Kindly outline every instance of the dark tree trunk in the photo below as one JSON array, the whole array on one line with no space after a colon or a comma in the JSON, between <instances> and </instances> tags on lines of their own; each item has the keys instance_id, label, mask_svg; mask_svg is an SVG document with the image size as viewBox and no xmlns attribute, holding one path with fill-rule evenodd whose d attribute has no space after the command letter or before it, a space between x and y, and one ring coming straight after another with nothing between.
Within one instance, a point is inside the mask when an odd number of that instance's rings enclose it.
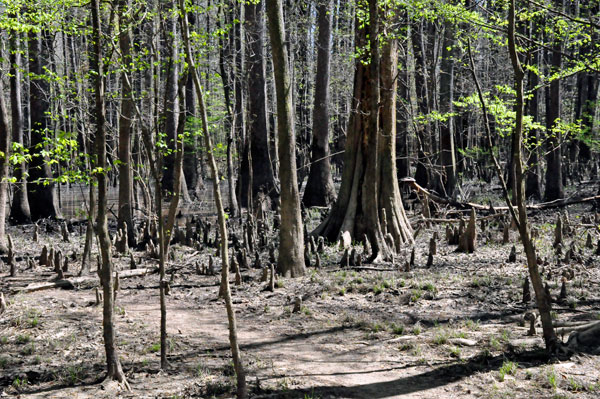
<instances>
[{"instance_id":1,"label":"dark tree trunk","mask_svg":"<svg viewBox=\"0 0 600 399\"><path fill-rule=\"evenodd\" d=\"M124 72L121 77L122 96L121 109L119 120L119 164L118 221L119 227L125 227L128 239L128 245L132 248L135 244L135 233L133 221L132 202L133 196L132 192L133 184L133 169L131 153L131 145L132 123L135 113L135 106L133 96L133 89ZM122 58L122 63L125 69L132 63L131 48L131 33L129 29L125 28L129 22L122 17L125 13L127 5L127 1L120 1L119 5L120 13L119 22L122 30L119 36L119 42Z\"/></svg>"},{"instance_id":2,"label":"dark tree trunk","mask_svg":"<svg viewBox=\"0 0 600 399\"><path fill-rule=\"evenodd\" d=\"M310 171L303 198L304 206L327 206L335 200L335 188L333 184L329 154L329 106L330 98L329 93L330 73L332 10L332 0L320 0L317 10L318 15L317 62L317 67L315 81L315 92L313 114L313 139L311 149L311 160Z\"/></svg>"},{"instance_id":3,"label":"dark tree trunk","mask_svg":"<svg viewBox=\"0 0 600 399\"><path fill-rule=\"evenodd\" d=\"M41 154L44 144L44 137L49 134L50 127L48 114L50 105L48 101L49 85L48 81L43 77L49 55L48 32L42 31L41 33L29 32L29 71L31 75L29 86L29 106L31 130L30 135L30 152L32 156L29 166L28 195L32 220L49 217L61 218L56 190L51 169L48 163L48 159Z\"/></svg>"},{"instance_id":4,"label":"dark tree trunk","mask_svg":"<svg viewBox=\"0 0 600 399\"><path fill-rule=\"evenodd\" d=\"M264 2L259 0L258 4L249 1L245 6L245 23L247 43L247 58L246 62L248 86L248 140L251 163L252 185L251 190L254 199L260 191L274 198L279 196L275 183L269 148L269 134L267 118L266 76L264 50L264 33L265 29L264 14ZM248 193L249 173L242 173L242 193ZM247 206L247 198L242 197L242 206Z\"/></svg>"},{"instance_id":5,"label":"dark tree trunk","mask_svg":"<svg viewBox=\"0 0 600 399\"><path fill-rule=\"evenodd\" d=\"M554 128L560 119L561 111L561 79L553 79L550 84L546 94L546 127L548 136L547 141L548 145L546 158L547 168L545 177L546 187L545 187L544 200L549 201L564 198L561 139L561 135L559 131L553 132ZM549 54L550 68L550 74L557 73L560 71L562 64L562 45L555 38L555 42L552 46L552 50ZM563 0L554 0L555 6L559 11L563 9Z\"/></svg>"},{"instance_id":6,"label":"dark tree trunk","mask_svg":"<svg viewBox=\"0 0 600 399\"><path fill-rule=\"evenodd\" d=\"M177 59L178 55L177 33L175 16L169 14L166 23L166 29L164 33L166 46L167 58L165 61L164 74L166 78L164 95L163 120L164 122L162 130L166 135L167 145L172 152L165 157L164 168L164 172L162 178L162 189L169 198L173 192L174 174L174 152L176 147L175 138L176 140L178 101L177 91L178 71L178 66ZM166 13L169 13L170 4L166 2L163 6Z\"/></svg>"},{"instance_id":7,"label":"dark tree trunk","mask_svg":"<svg viewBox=\"0 0 600 399\"><path fill-rule=\"evenodd\" d=\"M22 82L20 49L19 44L19 33L15 31L11 31L9 42L10 44L10 94L12 121L12 141L20 146L23 146L23 137L24 123L22 107L21 82ZM31 216L27 192L27 182L25 177L26 167L25 163L21 162L15 166L14 175L16 182L14 189L10 215L11 222L18 224L27 223L31 221Z\"/></svg>"}]
</instances>

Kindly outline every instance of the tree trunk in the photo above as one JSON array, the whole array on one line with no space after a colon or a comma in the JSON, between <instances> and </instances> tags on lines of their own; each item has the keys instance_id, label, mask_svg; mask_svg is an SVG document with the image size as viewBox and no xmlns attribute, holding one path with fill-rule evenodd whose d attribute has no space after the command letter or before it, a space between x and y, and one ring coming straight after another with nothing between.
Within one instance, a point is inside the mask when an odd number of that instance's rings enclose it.
<instances>
[{"instance_id":1,"label":"tree trunk","mask_svg":"<svg viewBox=\"0 0 600 399\"><path fill-rule=\"evenodd\" d=\"M235 122L234 123L235 114L231 102L231 74L226 69L226 62L229 66L231 58L231 40L227 36L225 41L222 36L219 36L219 68L222 81L226 108L227 112L224 125L227 136L227 167L229 213L232 218L238 215L238 207L235 192L235 181L233 159L234 144ZM217 28L221 29L221 21L224 17L221 6L219 9L219 17L217 20ZM228 60L224 59L227 55Z\"/></svg>"},{"instance_id":2,"label":"tree trunk","mask_svg":"<svg viewBox=\"0 0 600 399\"><path fill-rule=\"evenodd\" d=\"M107 220L107 162L105 116L106 112L104 95L104 74L102 62L103 56L101 34L100 10L98 0L91 0L92 22L93 31L92 38L93 48L91 64L91 68L94 72L96 139L96 166L100 171L96 174L98 185L98 204L97 225L99 244L101 255L101 271L100 275L103 289L103 334L107 365L107 379L114 379L127 385L120 362L116 345L116 330L114 320L114 301L113 268L111 256L111 243L108 231Z\"/></svg>"},{"instance_id":3,"label":"tree trunk","mask_svg":"<svg viewBox=\"0 0 600 399\"><path fill-rule=\"evenodd\" d=\"M332 8L332 0L320 0L317 11L318 15L317 60L317 67L315 81L315 87L313 115L313 139L311 149L311 158L310 171L303 198L303 204L308 207L315 206L327 206L334 201L336 195L332 177L329 155L329 106L330 98L329 93L330 75Z\"/></svg>"},{"instance_id":4,"label":"tree trunk","mask_svg":"<svg viewBox=\"0 0 600 399\"><path fill-rule=\"evenodd\" d=\"M6 239L5 228L8 189L9 159L11 143L11 133L9 129L9 118L3 94L4 90L2 81L0 79L0 153L1 151L0 160L0 253L4 253L8 250L8 246L4 243Z\"/></svg>"},{"instance_id":5,"label":"tree trunk","mask_svg":"<svg viewBox=\"0 0 600 399\"><path fill-rule=\"evenodd\" d=\"M133 94L133 90L129 81L123 72L121 79L122 95L121 110L119 121L119 147L118 151L119 159L118 226L125 227L128 239L128 245L132 248L135 244L135 231L133 222L132 205L133 169L131 153L131 144L132 122L135 114ZM125 20L124 16L128 2L121 0L118 6L120 10L119 17L119 23L121 30L119 37L119 44L121 52L123 68L129 68L132 62L131 49L131 31L125 26L130 22Z\"/></svg>"},{"instance_id":6,"label":"tree trunk","mask_svg":"<svg viewBox=\"0 0 600 399\"><path fill-rule=\"evenodd\" d=\"M166 78L164 94L163 122L161 131L166 134L166 142L169 149L174 151L165 157L164 168L161 185L166 197L169 198L174 194L174 153L176 145L176 140L178 101L178 60L177 25L175 17L169 10L171 7L170 1L163 4L164 11L167 16L166 25L166 29L164 32L167 56L164 73Z\"/></svg>"},{"instance_id":7,"label":"tree trunk","mask_svg":"<svg viewBox=\"0 0 600 399\"><path fill-rule=\"evenodd\" d=\"M533 128L529 133L527 139L528 148L530 148L527 164L526 179L526 198L533 198L538 200L542 199L541 190L538 142L538 136L539 132ZM539 77L533 70L529 70L528 75L528 91L532 94L526 102L527 112L532 118L534 122L539 122L539 89L535 89L539 83ZM529 62L533 65L539 65L539 52L532 52L529 56ZM532 22L531 31L531 35L535 38L537 35L538 24Z\"/></svg>"},{"instance_id":8,"label":"tree trunk","mask_svg":"<svg viewBox=\"0 0 600 399\"><path fill-rule=\"evenodd\" d=\"M247 63L248 95L248 124L249 146L252 174L252 195L255 199L261 191L273 198L279 197L276 187L269 149L269 134L267 118L266 76L264 50L264 1L257 2L247 2L245 6L245 24L248 50ZM243 173L242 177L243 181L242 193L247 192L249 177L249 173ZM248 206L247 198L242 196L242 206Z\"/></svg>"},{"instance_id":9,"label":"tree trunk","mask_svg":"<svg viewBox=\"0 0 600 399\"><path fill-rule=\"evenodd\" d=\"M21 67L22 69L19 42L19 34L16 30L9 35L10 51L10 94L12 121L12 142L21 146L23 145L23 127L24 123L22 107L21 84L22 80ZM26 167L25 162L21 162L16 165L14 172L15 184L10 214L10 218L12 222L18 224L27 223L31 221L31 216L27 192L27 182L25 177Z\"/></svg>"},{"instance_id":10,"label":"tree trunk","mask_svg":"<svg viewBox=\"0 0 600 399\"><path fill-rule=\"evenodd\" d=\"M281 217L278 268L281 274L288 277L296 277L304 275L305 271L303 226L300 209L300 203L296 170L294 115L292 100L291 83L287 61L287 50L285 46L285 35L281 0L267 0L267 14L269 22L269 33L272 50L272 56L275 79L277 106L278 154L280 165L281 196L280 213Z\"/></svg>"},{"instance_id":11,"label":"tree trunk","mask_svg":"<svg viewBox=\"0 0 600 399\"><path fill-rule=\"evenodd\" d=\"M361 58L357 59L354 82L354 95L344 158L344 168L339 195L328 217L312 234L323 236L330 241L336 240L342 232L348 231L355 240L362 240L366 233L372 249L369 261L375 261L381 258L389 259L402 245L412 242L411 228L404 211L398 187L395 163L395 134L396 63L397 57L395 39L387 36L382 51L381 61L379 55L379 33L377 11L375 0L371 0L369 11L372 21L368 31L357 22L356 48L363 49L367 44L367 32L371 42L369 46L371 53L366 52ZM395 249L390 246L384 239L385 232L391 234ZM366 66L367 60L372 61Z\"/></svg>"},{"instance_id":12,"label":"tree trunk","mask_svg":"<svg viewBox=\"0 0 600 399\"><path fill-rule=\"evenodd\" d=\"M454 35L454 29L452 24L447 24L445 28L442 58L440 84L440 112L444 114L453 112L454 90L454 62L453 57ZM453 116L449 115L446 121L441 123L440 132L440 159L442 167L441 185L447 196L451 197L455 189L456 183L456 160L454 146L454 120Z\"/></svg>"},{"instance_id":13,"label":"tree trunk","mask_svg":"<svg viewBox=\"0 0 600 399\"><path fill-rule=\"evenodd\" d=\"M30 152L32 156L29 166L28 198L30 206L31 216L34 221L45 217L61 218L56 189L47 157L43 156L41 152L44 147L44 137L49 134L50 127L48 114L50 105L48 100L49 82L44 78L46 62L49 58L48 33L44 31L37 33L30 31L29 36L29 73L31 74L29 86L29 106L31 130L30 135Z\"/></svg>"},{"instance_id":14,"label":"tree trunk","mask_svg":"<svg viewBox=\"0 0 600 399\"><path fill-rule=\"evenodd\" d=\"M516 194L515 198L518 210L518 224L521 240L523 244L527 259L527 263L531 281L536 295L536 299L542 323L544 340L549 351L555 351L560 345L552 324L550 299L545 292L540 274L538 269L536 253L530 234L525 198L524 173L523 169L522 154L524 107L524 91L523 87L524 73L520 63L515 40L515 0L509 2L508 39L510 56L514 72L516 97L515 108L516 112L512 153L516 184Z\"/></svg>"},{"instance_id":15,"label":"tree trunk","mask_svg":"<svg viewBox=\"0 0 600 399\"><path fill-rule=\"evenodd\" d=\"M548 136L547 141L548 145L546 158L547 168L545 178L546 186L544 196L544 201L550 201L564 198L562 162L561 137L560 131L553 132L553 130L560 119L561 111L561 79L555 79L550 82L546 97L546 127ZM557 38L552 46L552 50L549 54L551 68L550 75L560 71L562 63L562 46ZM562 0L554 0L556 9L563 10Z\"/></svg>"}]
</instances>

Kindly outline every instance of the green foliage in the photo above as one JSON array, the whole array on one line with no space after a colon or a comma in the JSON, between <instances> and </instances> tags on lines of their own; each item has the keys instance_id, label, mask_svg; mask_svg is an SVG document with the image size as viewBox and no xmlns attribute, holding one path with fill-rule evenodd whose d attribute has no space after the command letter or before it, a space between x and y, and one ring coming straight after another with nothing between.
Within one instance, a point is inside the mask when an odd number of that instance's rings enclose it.
<instances>
[{"instance_id":1,"label":"green foliage","mask_svg":"<svg viewBox=\"0 0 600 399\"><path fill-rule=\"evenodd\" d=\"M516 372L518 368L518 364L514 362L506 360L500 368L498 377L501 382L504 381L505 377L508 375L514 375Z\"/></svg>"}]
</instances>

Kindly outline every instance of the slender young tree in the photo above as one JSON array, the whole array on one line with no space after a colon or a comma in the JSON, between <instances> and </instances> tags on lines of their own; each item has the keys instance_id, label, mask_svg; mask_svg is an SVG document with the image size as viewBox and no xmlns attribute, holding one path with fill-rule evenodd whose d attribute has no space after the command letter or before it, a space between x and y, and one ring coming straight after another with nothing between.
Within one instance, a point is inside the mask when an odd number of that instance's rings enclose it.
<instances>
[{"instance_id":1,"label":"slender young tree","mask_svg":"<svg viewBox=\"0 0 600 399\"><path fill-rule=\"evenodd\" d=\"M93 48L90 65L93 72L95 99L95 107L94 114L96 126L96 153L95 166L98 171L96 177L98 184L98 196L97 231L101 256L101 269L100 274L103 290L103 334L107 365L107 379L114 379L129 387L124 375L119 358L116 342L116 329L114 319L114 301L113 268L111 252L111 243L108 231L107 218L107 188L108 182L107 173L106 126L105 83L103 60L103 53L100 9L98 0L91 0L92 28L92 38Z\"/></svg>"},{"instance_id":2,"label":"slender young tree","mask_svg":"<svg viewBox=\"0 0 600 399\"><path fill-rule=\"evenodd\" d=\"M514 174L516 182L516 191L515 200L518 210L518 220L514 220L518 226L521 239L525 251L530 278L534 289L543 329L543 335L547 349L551 352L555 352L562 346L553 328L551 313L551 300L544 289L537 262L536 250L531 239L525 199L525 178L522 155L524 112L524 80L525 74L520 61L516 43L515 14L515 0L511 0L509 4L508 27L508 45L510 58L514 74L514 86L516 94L515 109L516 114L513 132L514 137L512 150Z\"/></svg>"},{"instance_id":3,"label":"slender young tree","mask_svg":"<svg viewBox=\"0 0 600 399\"><path fill-rule=\"evenodd\" d=\"M332 16L333 0L320 0L317 8L318 20L317 55L317 67L315 79L315 90L314 99L311 156L310 171L302 201L305 206L326 206L335 201L335 189L331 173L331 168L329 156L329 122L330 114L329 109L330 97L329 93L330 77L331 42Z\"/></svg>"},{"instance_id":4,"label":"slender young tree","mask_svg":"<svg viewBox=\"0 0 600 399\"><path fill-rule=\"evenodd\" d=\"M230 345L237 381L237 399L243 399L247 397L247 391L244 366L238 342L236 317L232 301L229 280L229 270L228 235L222 198L219 186L219 173L212 149L212 139L210 135L208 120L200 78L196 69L191 47L185 0L179 0L180 18L182 29L182 34L188 70L194 82L201 118L204 141L213 180L213 190L218 219L221 245L220 249L221 257L221 281L228 319Z\"/></svg>"}]
</instances>

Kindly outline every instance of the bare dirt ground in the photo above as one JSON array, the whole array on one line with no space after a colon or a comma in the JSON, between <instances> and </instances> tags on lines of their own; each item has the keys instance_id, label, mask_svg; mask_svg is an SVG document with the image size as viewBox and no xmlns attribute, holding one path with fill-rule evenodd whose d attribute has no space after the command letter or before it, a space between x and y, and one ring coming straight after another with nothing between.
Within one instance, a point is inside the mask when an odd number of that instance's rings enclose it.
<instances>
[{"instance_id":1,"label":"bare dirt ground","mask_svg":"<svg viewBox=\"0 0 600 399\"><path fill-rule=\"evenodd\" d=\"M502 244L502 227L490 223L483 232L478 224L478 250L473 254L460 254L445 242L445 223L422 229L417 238L415 265L410 272L403 271L408 251L394 263L370 265L365 268L341 268L338 245L330 245L321 256L322 268L310 268L304 278L278 280L275 292L267 292L257 269L242 270L243 285L232 285L240 342L252 398L597 398L600 394L600 357L593 353L579 353L564 361L547 358L538 326L538 336L528 336L522 317L535 303L522 304L522 285L526 273L525 260L517 244L517 262L508 263L510 248L519 241L516 232L511 231L510 244ZM41 398L233 398L235 381L228 343L227 322L223 300L217 299L219 276L196 275L195 262L206 263L214 247L200 251L176 244L168 273L175 271L168 302L169 370L159 373L159 307L157 274L122 279L116 303L117 340L122 361L132 391L124 391L117 384L103 382L104 352L102 337L101 308L96 306L94 288L55 289L19 294L17 290L31 283L52 280L56 276L46 268L26 269L26 256L37 257L43 244L52 245L66 253L81 252L83 237L73 233L70 244L61 242L59 232L48 233L41 229L40 244L31 242L33 226L9 228L15 244L19 268L17 277L9 278L7 266L2 269L0 289L7 296L8 308L0 317L0 397ZM600 257L584 245L589 231L596 247L599 231L579 219L589 211L589 206L570 211L571 232L565 240L567 247L573 242L582 254L559 265L551 247L556 212L535 215L538 252L548 263L543 273L553 295L558 298L563 270L567 276L567 298L553 305L553 317L557 323L600 320ZM439 232L438 252L431 267L426 267L429 240L434 230ZM141 267L157 264L143 252L134 252ZM114 257L117 268L128 269L129 256ZM294 297L303 297L301 312L292 312ZM77 272L80 263L71 262L71 268ZM268 256L265 250L261 257L266 265ZM309 213L315 224L318 213Z\"/></svg>"}]
</instances>

